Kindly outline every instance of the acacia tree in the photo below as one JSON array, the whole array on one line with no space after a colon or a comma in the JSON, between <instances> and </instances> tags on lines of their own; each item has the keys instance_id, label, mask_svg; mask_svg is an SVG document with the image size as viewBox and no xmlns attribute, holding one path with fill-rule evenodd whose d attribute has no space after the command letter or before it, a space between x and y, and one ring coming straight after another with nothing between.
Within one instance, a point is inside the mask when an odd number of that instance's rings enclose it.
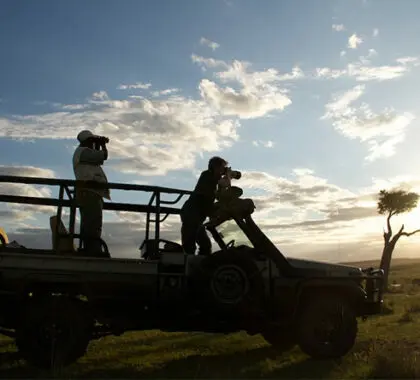
<instances>
[{"instance_id":1,"label":"acacia tree","mask_svg":"<svg viewBox=\"0 0 420 380\"><path fill-rule=\"evenodd\" d=\"M386 290L388 286L389 271L393 252L398 241L401 236L410 236L420 232L420 229L409 232L404 232L404 223L393 237L393 232L391 226L391 220L392 216L408 212L414 209L417 205L419 195L414 192L409 192L402 190L394 190L390 191L382 190L379 193L379 199L377 205L378 213L382 215L388 215L386 220L387 226L383 233L384 241L384 246L381 259L380 268L384 270L384 280L383 289Z\"/></svg>"}]
</instances>

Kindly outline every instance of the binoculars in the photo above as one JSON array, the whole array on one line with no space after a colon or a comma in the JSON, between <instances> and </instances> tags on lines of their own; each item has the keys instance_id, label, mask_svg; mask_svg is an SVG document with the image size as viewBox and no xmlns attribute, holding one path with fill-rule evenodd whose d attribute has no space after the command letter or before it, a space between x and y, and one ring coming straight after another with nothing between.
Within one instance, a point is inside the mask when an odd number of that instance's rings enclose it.
<instances>
[{"instance_id":1,"label":"binoculars","mask_svg":"<svg viewBox=\"0 0 420 380\"><path fill-rule=\"evenodd\" d=\"M100 136L94 140L97 140L95 141L102 144L106 144L109 143L109 138L108 138L104 136Z\"/></svg>"}]
</instances>

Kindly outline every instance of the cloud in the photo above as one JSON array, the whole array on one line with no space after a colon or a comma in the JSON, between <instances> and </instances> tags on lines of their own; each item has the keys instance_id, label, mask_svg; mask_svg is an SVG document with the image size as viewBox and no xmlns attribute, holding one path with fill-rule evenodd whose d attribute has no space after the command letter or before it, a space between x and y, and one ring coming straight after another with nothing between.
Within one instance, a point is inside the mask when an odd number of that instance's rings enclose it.
<instances>
[{"instance_id":1,"label":"cloud","mask_svg":"<svg viewBox=\"0 0 420 380\"><path fill-rule=\"evenodd\" d=\"M216 67L228 68L229 66L227 63L222 60L217 60L213 58L205 58L201 56L195 55L197 54L192 54L191 57L193 63L201 64L200 65L203 71L206 71L207 68L218 68Z\"/></svg>"},{"instance_id":2,"label":"cloud","mask_svg":"<svg viewBox=\"0 0 420 380\"><path fill-rule=\"evenodd\" d=\"M373 29L372 35L373 37L377 37L379 34L379 29L375 28L376 29Z\"/></svg>"},{"instance_id":3,"label":"cloud","mask_svg":"<svg viewBox=\"0 0 420 380\"><path fill-rule=\"evenodd\" d=\"M14 166L0 165L0 175L7 176L15 176L32 177L55 178L55 174L53 170L48 169L31 166Z\"/></svg>"},{"instance_id":4,"label":"cloud","mask_svg":"<svg viewBox=\"0 0 420 380\"><path fill-rule=\"evenodd\" d=\"M417 57L405 56L407 57L403 57L396 59L396 61L404 66L409 66L407 65L412 64L415 66L419 66L420 63L419 62Z\"/></svg>"},{"instance_id":5,"label":"cloud","mask_svg":"<svg viewBox=\"0 0 420 380\"><path fill-rule=\"evenodd\" d=\"M270 212L274 210L299 209L310 209L313 211L322 211L326 205L340 198L352 198L354 194L333 184L331 184L325 179L315 176L313 171L306 169L293 169L293 179L289 179L282 177L276 177L264 172L244 172L239 185L250 190L258 190L267 194L255 197L255 201L258 209Z\"/></svg>"},{"instance_id":6,"label":"cloud","mask_svg":"<svg viewBox=\"0 0 420 380\"><path fill-rule=\"evenodd\" d=\"M121 90L134 89L141 89L145 90L150 88L152 86L151 83L146 83L138 82L134 84L122 84L117 87L117 89Z\"/></svg>"},{"instance_id":7,"label":"cloud","mask_svg":"<svg viewBox=\"0 0 420 380\"><path fill-rule=\"evenodd\" d=\"M210 40L206 38L202 37L200 40L200 44L203 45L210 47L213 51L220 47L220 46L221 45L216 42Z\"/></svg>"},{"instance_id":8,"label":"cloud","mask_svg":"<svg viewBox=\"0 0 420 380\"><path fill-rule=\"evenodd\" d=\"M51 215L55 213L56 209L52 206L12 203L8 203L0 205L3 209L3 215L8 215L8 218L2 219L2 223L8 223L12 224L26 220L34 220L37 213ZM16 183L0 182L0 194L17 196L30 197L50 198L52 195L51 187L47 186ZM52 170L30 166L10 166L0 165L0 175L9 176L34 177L49 178L55 178L55 174Z\"/></svg>"},{"instance_id":9,"label":"cloud","mask_svg":"<svg viewBox=\"0 0 420 380\"><path fill-rule=\"evenodd\" d=\"M276 70L271 68L263 71L252 71L250 62L234 60L231 64L223 61L218 61L193 55L192 58L193 62L198 64L206 69L220 69L212 75L221 83L219 84L212 80L206 78L201 81L199 85L200 94L211 106L218 110L221 114L229 116L235 116L243 119L247 119L265 116L274 111L282 111L292 103L290 98L286 95L287 91L280 83L303 78L304 74L297 66L289 73L281 74ZM228 84L235 84L239 89L228 86L222 86Z\"/></svg>"},{"instance_id":10,"label":"cloud","mask_svg":"<svg viewBox=\"0 0 420 380\"><path fill-rule=\"evenodd\" d=\"M77 132L75 125L90 129L95 133L108 136L111 141L109 145L110 157L106 165L126 173L133 173L145 175L163 175L172 170L193 169L196 155L208 152L214 152L230 146L238 139L237 130L240 124L235 118L227 118L203 99L196 100L177 95L172 95L164 99L148 99L108 100L90 104L87 109L80 110L11 117L0 119L0 136L15 138L75 139Z\"/></svg>"},{"instance_id":11,"label":"cloud","mask_svg":"<svg viewBox=\"0 0 420 380\"><path fill-rule=\"evenodd\" d=\"M338 32L342 31L345 31L346 30L344 25L342 24L333 24L332 27L333 30Z\"/></svg>"},{"instance_id":12,"label":"cloud","mask_svg":"<svg viewBox=\"0 0 420 380\"><path fill-rule=\"evenodd\" d=\"M180 91L180 89L176 88L171 88L167 89L158 91L152 91L151 95L154 97L165 96L170 95L176 93ZM144 100L144 97L140 97L143 98Z\"/></svg>"},{"instance_id":13,"label":"cloud","mask_svg":"<svg viewBox=\"0 0 420 380\"><path fill-rule=\"evenodd\" d=\"M357 36L357 34L354 34L350 36L348 40L348 47L352 49L356 49L363 41L361 37Z\"/></svg>"},{"instance_id":14,"label":"cloud","mask_svg":"<svg viewBox=\"0 0 420 380\"><path fill-rule=\"evenodd\" d=\"M106 91L100 91L92 94L92 99L95 100L104 101L102 100L107 100L109 99L108 95ZM78 109L77 107L76 109Z\"/></svg>"},{"instance_id":15,"label":"cloud","mask_svg":"<svg viewBox=\"0 0 420 380\"><path fill-rule=\"evenodd\" d=\"M371 66L370 64L373 57L377 56L377 51L369 48L368 55L360 57L359 61L353 62L348 64L345 69L334 69L326 67L320 68L316 68L314 74L315 78L330 79L336 79L342 77L354 78L355 80L360 82L377 81L382 81L395 79L401 77L409 72L413 68L419 66L419 61L417 57L402 57L395 60L397 64L393 65Z\"/></svg>"},{"instance_id":16,"label":"cloud","mask_svg":"<svg viewBox=\"0 0 420 380\"><path fill-rule=\"evenodd\" d=\"M258 147L261 146L268 148L270 148L274 147L274 142L270 140L266 141L256 140L252 142L254 146Z\"/></svg>"},{"instance_id":17,"label":"cloud","mask_svg":"<svg viewBox=\"0 0 420 380\"><path fill-rule=\"evenodd\" d=\"M369 49L368 54L364 56L359 57L359 59L361 63L366 65L371 63L371 60L372 58L377 56L378 54L376 50L374 49Z\"/></svg>"},{"instance_id":18,"label":"cloud","mask_svg":"<svg viewBox=\"0 0 420 380\"><path fill-rule=\"evenodd\" d=\"M414 119L414 115L408 112L398 114L392 109L385 109L378 113L373 112L365 102L356 107L352 105L362 96L365 91L365 85L357 85L348 91L334 96L333 101L325 105L326 111L322 119L331 121L336 130L345 136L351 139L358 139L363 142L367 142L369 147L369 154L366 158L369 162L379 158L390 157L394 155L396 145L404 140L405 130Z\"/></svg>"}]
</instances>

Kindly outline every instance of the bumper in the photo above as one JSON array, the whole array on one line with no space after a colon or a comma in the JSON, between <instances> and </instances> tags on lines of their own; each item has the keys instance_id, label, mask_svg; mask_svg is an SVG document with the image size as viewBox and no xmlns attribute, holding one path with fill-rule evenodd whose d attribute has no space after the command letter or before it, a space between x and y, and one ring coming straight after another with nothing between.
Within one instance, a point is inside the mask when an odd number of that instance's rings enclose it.
<instances>
[{"instance_id":1,"label":"bumper","mask_svg":"<svg viewBox=\"0 0 420 380\"><path fill-rule=\"evenodd\" d=\"M363 270L364 276L365 286L364 288L366 295L365 299L363 303L361 312L362 316L367 316L371 315L380 314L382 310L383 300L383 290L384 271L380 269L368 268Z\"/></svg>"}]
</instances>

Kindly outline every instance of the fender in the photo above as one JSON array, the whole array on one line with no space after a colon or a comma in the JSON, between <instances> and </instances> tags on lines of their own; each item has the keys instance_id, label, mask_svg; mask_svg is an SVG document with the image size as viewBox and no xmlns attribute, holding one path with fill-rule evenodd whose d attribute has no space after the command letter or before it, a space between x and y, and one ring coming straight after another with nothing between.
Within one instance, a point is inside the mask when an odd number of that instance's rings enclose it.
<instances>
[{"instance_id":1,"label":"fender","mask_svg":"<svg viewBox=\"0 0 420 380\"><path fill-rule=\"evenodd\" d=\"M323 293L327 296L329 294L342 294L348 296L355 304L359 304L365 300L367 295L364 289L359 285L356 282L342 279L329 279L320 279L306 280L298 284L298 288L296 292L295 300L294 315L299 310L306 297L314 293L318 294Z\"/></svg>"}]
</instances>

